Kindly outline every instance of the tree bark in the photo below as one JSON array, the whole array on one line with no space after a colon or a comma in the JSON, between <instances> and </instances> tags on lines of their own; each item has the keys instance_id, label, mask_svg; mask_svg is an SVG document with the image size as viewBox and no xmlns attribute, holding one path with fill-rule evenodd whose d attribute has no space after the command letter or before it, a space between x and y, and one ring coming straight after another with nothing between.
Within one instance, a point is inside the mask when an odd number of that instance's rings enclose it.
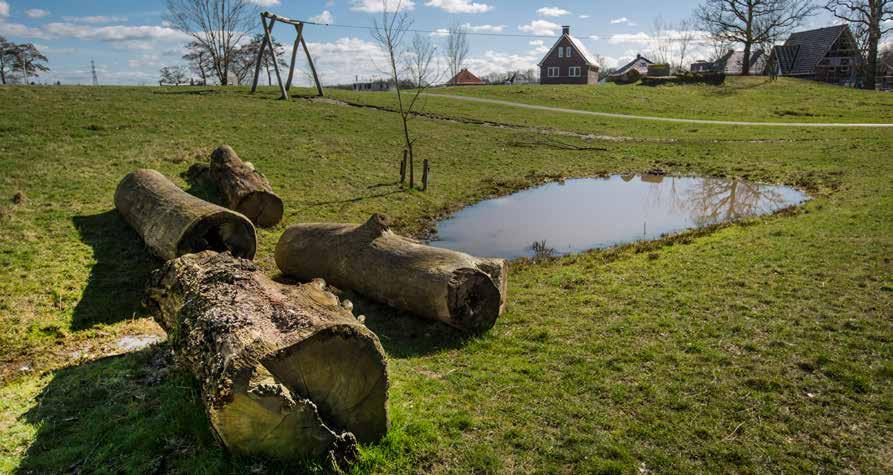
<instances>
[{"instance_id":1,"label":"tree bark","mask_svg":"<svg viewBox=\"0 0 893 475\"><path fill-rule=\"evenodd\" d=\"M387 431L387 364L378 337L353 317L351 311L341 306L337 297L324 290L325 283L319 280L300 286L278 284L264 275L253 262L206 250L170 261L153 274L147 293L147 305L165 331L183 366L199 380L203 402L216 436L233 452L283 458L318 457L332 451L336 456L354 450L355 439L366 443L378 439Z\"/></svg>"},{"instance_id":2,"label":"tree bark","mask_svg":"<svg viewBox=\"0 0 893 475\"><path fill-rule=\"evenodd\" d=\"M141 169L127 175L118 185L114 199L117 210L142 238L153 253L164 260L170 260L185 254L206 250L229 251L239 257L252 259L256 251L256 237L255 228L245 216L197 198L185 192L155 170Z\"/></svg>"},{"instance_id":3,"label":"tree bark","mask_svg":"<svg viewBox=\"0 0 893 475\"><path fill-rule=\"evenodd\" d=\"M226 145L222 145L211 154L210 177L224 196L227 203L227 207L245 215L255 224L262 227L269 227L278 224L282 218L284 210L283 202L273 191L269 181L252 167L241 160L232 148Z\"/></svg>"},{"instance_id":4,"label":"tree bark","mask_svg":"<svg viewBox=\"0 0 893 475\"><path fill-rule=\"evenodd\" d=\"M507 263L501 259L479 259L463 253L424 245L391 232L386 217L375 214L363 225L319 223L295 225L286 230L277 245L275 255L277 265L283 273L304 280L322 276L338 288L350 289L391 306L430 319L437 320L466 331L480 332L491 328L504 309L507 278Z\"/></svg>"}]
</instances>

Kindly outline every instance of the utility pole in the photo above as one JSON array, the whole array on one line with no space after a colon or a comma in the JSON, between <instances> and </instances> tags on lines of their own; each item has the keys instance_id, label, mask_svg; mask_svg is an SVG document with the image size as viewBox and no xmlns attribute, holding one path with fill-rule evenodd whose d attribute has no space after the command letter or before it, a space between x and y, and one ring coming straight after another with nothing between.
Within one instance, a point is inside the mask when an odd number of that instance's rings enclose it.
<instances>
[{"instance_id":1,"label":"utility pole","mask_svg":"<svg viewBox=\"0 0 893 475\"><path fill-rule=\"evenodd\" d=\"M95 63L91 58L92 83L93 86L98 86L99 84L96 70L95 65Z\"/></svg>"}]
</instances>

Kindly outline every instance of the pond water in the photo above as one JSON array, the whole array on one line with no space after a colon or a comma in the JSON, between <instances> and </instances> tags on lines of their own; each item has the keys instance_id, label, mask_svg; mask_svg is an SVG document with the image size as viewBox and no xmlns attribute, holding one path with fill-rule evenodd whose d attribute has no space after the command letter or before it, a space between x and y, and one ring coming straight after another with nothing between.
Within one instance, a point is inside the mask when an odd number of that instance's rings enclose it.
<instances>
[{"instance_id":1,"label":"pond water","mask_svg":"<svg viewBox=\"0 0 893 475\"><path fill-rule=\"evenodd\" d=\"M605 178L577 179L549 184L503 197L485 201L464 209L438 224L432 245L465 252L476 256L514 258L539 254L565 254L641 240L656 239L665 234L768 213L799 204L810 199L805 193L789 187L751 183L746 181L716 178L672 177L649 175L618 175Z\"/></svg>"}]
</instances>

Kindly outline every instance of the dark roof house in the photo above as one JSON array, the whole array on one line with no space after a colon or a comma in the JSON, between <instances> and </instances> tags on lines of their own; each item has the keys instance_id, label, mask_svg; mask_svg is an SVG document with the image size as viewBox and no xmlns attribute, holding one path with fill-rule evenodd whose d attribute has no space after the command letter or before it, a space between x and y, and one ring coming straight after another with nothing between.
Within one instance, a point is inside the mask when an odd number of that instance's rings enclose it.
<instances>
[{"instance_id":1,"label":"dark roof house","mask_svg":"<svg viewBox=\"0 0 893 475\"><path fill-rule=\"evenodd\" d=\"M541 72L540 79L540 84L596 84L598 80L599 65L594 57L580 40L570 35L570 26L563 26L563 33L539 64Z\"/></svg>"},{"instance_id":2,"label":"dark roof house","mask_svg":"<svg viewBox=\"0 0 893 475\"><path fill-rule=\"evenodd\" d=\"M484 83L480 78L468 71L468 69L463 69L453 77L447 84L452 86L475 85L483 85Z\"/></svg>"},{"instance_id":3,"label":"dark roof house","mask_svg":"<svg viewBox=\"0 0 893 475\"><path fill-rule=\"evenodd\" d=\"M854 83L858 69L863 61L854 36L846 24L830 27L793 33L783 45L774 47L767 62L767 73L782 76L788 76L838 84Z\"/></svg>"},{"instance_id":4,"label":"dark roof house","mask_svg":"<svg viewBox=\"0 0 893 475\"><path fill-rule=\"evenodd\" d=\"M691 72L721 72L727 75L743 75L744 51L738 51L730 50L716 61L709 62L707 61L698 61L690 65ZM760 50L751 51L749 74L756 75L761 75L764 73L767 57L764 51Z\"/></svg>"},{"instance_id":5,"label":"dark roof house","mask_svg":"<svg viewBox=\"0 0 893 475\"><path fill-rule=\"evenodd\" d=\"M637 54L636 58L625 65L619 68L608 76L607 81L612 82L624 82L630 80L632 71L636 71L640 77L647 75L649 66L654 64L652 61L639 54Z\"/></svg>"}]
</instances>

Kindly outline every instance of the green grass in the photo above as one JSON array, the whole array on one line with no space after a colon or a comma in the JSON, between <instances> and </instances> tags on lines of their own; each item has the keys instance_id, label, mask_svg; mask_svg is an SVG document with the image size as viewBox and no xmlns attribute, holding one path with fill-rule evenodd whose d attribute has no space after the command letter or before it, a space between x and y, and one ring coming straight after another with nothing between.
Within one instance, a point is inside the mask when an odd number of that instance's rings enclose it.
<instances>
[{"instance_id":1,"label":"green grass","mask_svg":"<svg viewBox=\"0 0 893 475\"><path fill-rule=\"evenodd\" d=\"M375 211L392 215L402 233L421 234L434 219L469 203L560 177L643 171L742 177L806 187L816 198L798 210L665 239L535 263L515 262L511 269L509 310L489 333L472 339L357 298L356 305L389 354L391 431L381 442L364 448L356 473L433 472L732 472L891 472L893 413L893 196L890 192L892 135L889 130L752 128L645 123L546 114L467 103L428 101L428 110L441 114L633 138L625 141L589 140L608 151L571 151L518 145L543 137L535 132L427 119L414 119L419 157L431 159L433 182L429 193L401 191L395 183L400 155L399 123L394 113L301 100L279 102L271 89L251 97L243 90L67 88L0 88L0 376L0 473L85 471L104 473L289 471L285 465L227 456L213 441L192 378L166 363L166 345L116 356L115 339L127 334L160 333L139 305L144 279L157 264L113 210L112 195L119 178L137 167L154 167L187 188L179 174L225 141L267 175L286 203L286 218L278 228L259 231L258 263L273 275L272 249L286 224L328 220L359 222ZM888 96L834 88L849 105L841 122L890 110ZM689 102L708 93L694 86L663 89L661 114L692 107ZM746 109L758 111L788 106L746 91ZM338 92L335 96L388 103L388 96ZM796 98L822 85L791 83ZM28 199L18 206L8 200L20 190ZM831 115L818 102L803 106ZM579 92L555 87L558 97ZM604 94L627 94L626 90L606 88Z\"/></svg>"}]
</instances>

